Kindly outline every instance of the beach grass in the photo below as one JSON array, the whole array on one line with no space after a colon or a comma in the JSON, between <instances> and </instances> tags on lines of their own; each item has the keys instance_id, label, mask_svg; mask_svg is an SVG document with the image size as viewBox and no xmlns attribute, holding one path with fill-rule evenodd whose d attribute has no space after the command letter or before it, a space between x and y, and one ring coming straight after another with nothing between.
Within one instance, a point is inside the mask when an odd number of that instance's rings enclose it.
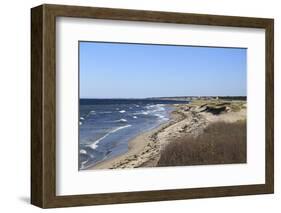
<instances>
[{"instance_id":1,"label":"beach grass","mask_svg":"<svg viewBox=\"0 0 281 213\"><path fill-rule=\"evenodd\" d=\"M203 133L196 137L193 137L187 134L167 144L161 152L161 156L158 162L158 166L179 166L192 165L215 164L244 163L246 163L246 120L242 120L232 123L220 122L216 122L211 124L204 129Z\"/></svg>"}]
</instances>

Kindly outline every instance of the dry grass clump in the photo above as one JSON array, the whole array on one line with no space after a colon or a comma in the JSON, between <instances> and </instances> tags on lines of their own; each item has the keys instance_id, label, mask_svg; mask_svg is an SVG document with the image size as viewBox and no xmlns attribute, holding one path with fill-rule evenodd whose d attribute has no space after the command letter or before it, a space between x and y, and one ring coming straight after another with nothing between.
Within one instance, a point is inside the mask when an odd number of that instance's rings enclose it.
<instances>
[{"instance_id":1,"label":"dry grass clump","mask_svg":"<svg viewBox=\"0 0 281 213\"><path fill-rule=\"evenodd\" d=\"M237 121L239 122L231 123L219 122L211 124L204 130L204 133L195 138L187 135L169 143L164 149L161 153L161 156L158 163L158 166L177 166L192 165L215 164L243 163L246 163L246 121Z\"/></svg>"}]
</instances>

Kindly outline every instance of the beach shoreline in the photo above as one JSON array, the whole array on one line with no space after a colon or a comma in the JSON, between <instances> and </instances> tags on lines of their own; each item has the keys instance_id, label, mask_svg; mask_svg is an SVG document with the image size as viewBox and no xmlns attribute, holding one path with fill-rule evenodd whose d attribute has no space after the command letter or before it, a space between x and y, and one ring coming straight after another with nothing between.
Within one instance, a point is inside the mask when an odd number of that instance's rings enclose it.
<instances>
[{"instance_id":1,"label":"beach shoreline","mask_svg":"<svg viewBox=\"0 0 281 213\"><path fill-rule=\"evenodd\" d=\"M135 137L131 139L128 143L128 151L125 153L107 160L102 161L93 166L88 168L88 170L97 169L106 169L123 168L122 165L123 164L127 166L124 168L131 168L140 167L142 163L141 162L145 163L150 158L151 161L151 156L149 157L148 156L144 157L144 153L146 153L151 152L156 148L157 144L154 144L155 140L156 139L153 139L157 134L165 129L170 126L184 119L184 115L176 111L172 111L169 121L166 122L148 131L141 133ZM133 163L133 161L137 161L137 164ZM128 162L132 162L131 163L129 167ZM142 158L140 159L136 159L137 157Z\"/></svg>"},{"instance_id":2,"label":"beach shoreline","mask_svg":"<svg viewBox=\"0 0 281 213\"><path fill-rule=\"evenodd\" d=\"M220 121L227 122L237 122L235 121L246 119L246 102L241 102L241 108L236 109L236 102L227 102L224 106L222 103L218 103L213 109L209 103L205 101L195 102L189 104L174 104L174 109L171 113L171 119L167 122L149 131L142 133L128 142L128 151L122 155L100 162L93 166L88 168L89 170L94 169L122 169L127 168L150 167L156 167L160 158L161 152L165 147L168 144L179 138L187 135L196 136L200 135L209 124ZM217 110L223 109L222 113L217 114Z\"/></svg>"}]
</instances>

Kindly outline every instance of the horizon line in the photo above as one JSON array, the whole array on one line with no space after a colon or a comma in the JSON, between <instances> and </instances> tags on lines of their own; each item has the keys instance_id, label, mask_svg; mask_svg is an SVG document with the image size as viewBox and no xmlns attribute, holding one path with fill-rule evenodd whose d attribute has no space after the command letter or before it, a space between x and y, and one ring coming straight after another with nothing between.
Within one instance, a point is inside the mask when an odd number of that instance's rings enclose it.
<instances>
[{"instance_id":1,"label":"horizon line","mask_svg":"<svg viewBox=\"0 0 281 213\"><path fill-rule=\"evenodd\" d=\"M197 97L247 97L247 95L192 95L188 96L163 96L147 97L138 98L128 97L130 98L126 97L121 97L115 98L111 97L109 98L105 97L107 98L90 97L79 97L79 99L141 99L158 98L180 98Z\"/></svg>"}]
</instances>

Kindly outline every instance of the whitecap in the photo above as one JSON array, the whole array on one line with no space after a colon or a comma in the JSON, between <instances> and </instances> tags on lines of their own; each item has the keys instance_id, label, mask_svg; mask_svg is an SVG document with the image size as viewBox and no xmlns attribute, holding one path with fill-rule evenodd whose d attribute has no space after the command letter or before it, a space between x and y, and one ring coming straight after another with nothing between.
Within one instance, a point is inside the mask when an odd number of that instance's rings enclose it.
<instances>
[{"instance_id":1,"label":"whitecap","mask_svg":"<svg viewBox=\"0 0 281 213\"><path fill-rule=\"evenodd\" d=\"M153 114L156 116L160 119L164 121L166 121L170 119L165 116L161 114Z\"/></svg>"},{"instance_id":2,"label":"whitecap","mask_svg":"<svg viewBox=\"0 0 281 213\"><path fill-rule=\"evenodd\" d=\"M93 149L96 149L98 147L98 143L109 135L122 129L130 127L132 125L124 125L126 126L121 126L114 129L109 132L102 137L97 140L93 143L87 146Z\"/></svg>"},{"instance_id":3,"label":"whitecap","mask_svg":"<svg viewBox=\"0 0 281 213\"><path fill-rule=\"evenodd\" d=\"M157 110L161 111L165 111L164 105L162 104L158 104L157 106Z\"/></svg>"},{"instance_id":4,"label":"whitecap","mask_svg":"<svg viewBox=\"0 0 281 213\"><path fill-rule=\"evenodd\" d=\"M116 120L112 122L127 122L127 120L122 118L123 119Z\"/></svg>"},{"instance_id":5,"label":"whitecap","mask_svg":"<svg viewBox=\"0 0 281 213\"><path fill-rule=\"evenodd\" d=\"M153 105L148 105L144 107L149 110L145 111L148 113L141 113L144 114L151 114L156 113L161 111L165 111L164 104L157 104Z\"/></svg>"},{"instance_id":6,"label":"whitecap","mask_svg":"<svg viewBox=\"0 0 281 213\"><path fill-rule=\"evenodd\" d=\"M84 118L82 117L80 117L80 120L84 120Z\"/></svg>"},{"instance_id":7,"label":"whitecap","mask_svg":"<svg viewBox=\"0 0 281 213\"><path fill-rule=\"evenodd\" d=\"M146 115L150 114L146 111L143 111L134 113L132 114L136 115Z\"/></svg>"},{"instance_id":8,"label":"whitecap","mask_svg":"<svg viewBox=\"0 0 281 213\"><path fill-rule=\"evenodd\" d=\"M165 116L160 114L156 114L154 115L160 118L165 118Z\"/></svg>"},{"instance_id":9,"label":"whitecap","mask_svg":"<svg viewBox=\"0 0 281 213\"><path fill-rule=\"evenodd\" d=\"M85 164L88 163L88 160L81 162L81 168L79 169L85 169L85 167L86 169Z\"/></svg>"},{"instance_id":10,"label":"whitecap","mask_svg":"<svg viewBox=\"0 0 281 213\"><path fill-rule=\"evenodd\" d=\"M118 112L122 113L125 113L127 111L124 110L122 110Z\"/></svg>"},{"instance_id":11,"label":"whitecap","mask_svg":"<svg viewBox=\"0 0 281 213\"><path fill-rule=\"evenodd\" d=\"M82 125L82 122L79 122L79 125Z\"/></svg>"},{"instance_id":12,"label":"whitecap","mask_svg":"<svg viewBox=\"0 0 281 213\"><path fill-rule=\"evenodd\" d=\"M87 151L83 149L82 149L78 152L81 154L87 154Z\"/></svg>"},{"instance_id":13,"label":"whitecap","mask_svg":"<svg viewBox=\"0 0 281 213\"><path fill-rule=\"evenodd\" d=\"M157 105L149 105L145 106L145 108L150 109L155 107Z\"/></svg>"},{"instance_id":14,"label":"whitecap","mask_svg":"<svg viewBox=\"0 0 281 213\"><path fill-rule=\"evenodd\" d=\"M90 114L96 114L96 113L93 109L92 112L91 110L87 116Z\"/></svg>"},{"instance_id":15,"label":"whitecap","mask_svg":"<svg viewBox=\"0 0 281 213\"><path fill-rule=\"evenodd\" d=\"M93 149L96 149L98 147L97 143L99 143L99 140L95 142L90 145L87 146L91 148ZM102 137L101 139L103 139ZM91 157L92 157L92 156L91 155Z\"/></svg>"},{"instance_id":16,"label":"whitecap","mask_svg":"<svg viewBox=\"0 0 281 213\"><path fill-rule=\"evenodd\" d=\"M116 131L132 126L130 125L124 125L126 126L121 126L115 129L110 132L111 133L118 132Z\"/></svg>"},{"instance_id":17,"label":"whitecap","mask_svg":"<svg viewBox=\"0 0 281 213\"><path fill-rule=\"evenodd\" d=\"M137 116L133 116L134 119L137 119Z\"/></svg>"}]
</instances>

